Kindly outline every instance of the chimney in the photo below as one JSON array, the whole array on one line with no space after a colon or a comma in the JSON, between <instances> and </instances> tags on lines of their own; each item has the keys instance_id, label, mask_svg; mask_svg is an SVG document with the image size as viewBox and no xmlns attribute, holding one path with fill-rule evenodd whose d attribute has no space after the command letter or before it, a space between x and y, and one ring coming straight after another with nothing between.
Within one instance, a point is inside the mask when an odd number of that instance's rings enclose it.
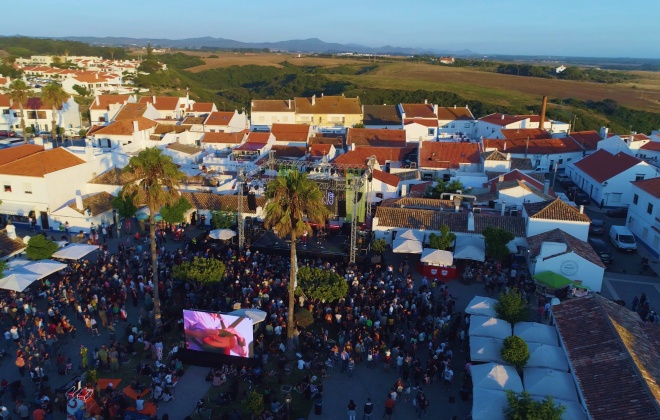
<instances>
[{"instance_id":1,"label":"chimney","mask_svg":"<svg viewBox=\"0 0 660 420\"><path fill-rule=\"evenodd\" d=\"M316 99L316 95L313 95L311 99L312 106L316 105L315 104Z\"/></svg>"},{"instance_id":2,"label":"chimney","mask_svg":"<svg viewBox=\"0 0 660 420\"><path fill-rule=\"evenodd\" d=\"M95 79L99 80L98 79L99 77L98 73L95 73Z\"/></svg>"},{"instance_id":3,"label":"chimney","mask_svg":"<svg viewBox=\"0 0 660 420\"><path fill-rule=\"evenodd\" d=\"M139 130L139 125L137 120L133 120L133 127L134 133L138 132Z\"/></svg>"},{"instance_id":4,"label":"chimney","mask_svg":"<svg viewBox=\"0 0 660 420\"><path fill-rule=\"evenodd\" d=\"M98 95L96 97L96 105L99 106L100 106L100 99Z\"/></svg>"},{"instance_id":5,"label":"chimney","mask_svg":"<svg viewBox=\"0 0 660 420\"><path fill-rule=\"evenodd\" d=\"M507 161L511 161L511 153L507 153L506 155L506 159Z\"/></svg>"},{"instance_id":6,"label":"chimney","mask_svg":"<svg viewBox=\"0 0 660 420\"><path fill-rule=\"evenodd\" d=\"M456 105L454 104L453 108L456 109Z\"/></svg>"},{"instance_id":7,"label":"chimney","mask_svg":"<svg viewBox=\"0 0 660 420\"><path fill-rule=\"evenodd\" d=\"M292 102L290 98L288 101L288 108L291 109L292 109Z\"/></svg>"},{"instance_id":8,"label":"chimney","mask_svg":"<svg viewBox=\"0 0 660 420\"><path fill-rule=\"evenodd\" d=\"M428 104L428 100L426 98L424 101L424 104Z\"/></svg>"},{"instance_id":9,"label":"chimney","mask_svg":"<svg viewBox=\"0 0 660 420\"><path fill-rule=\"evenodd\" d=\"M81 211L83 211L84 210L83 203L82 195L80 190L78 190L76 191L75 200L76 208Z\"/></svg>"},{"instance_id":10,"label":"chimney","mask_svg":"<svg viewBox=\"0 0 660 420\"><path fill-rule=\"evenodd\" d=\"M502 201L501 206L501 214L499 215L504 216L506 210L506 206L505 201Z\"/></svg>"},{"instance_id":11,"label":"chimney","mask_svg":"<svg viewBox=\"0 0 660 420\"><path fill-rule=\"evenodd\" d=\"M546 118L547 100L547 96L543 96L543 98L541 112L539 125L539 129L543 130Z\"/></svg>"},{"instance_id":12,"label":"chimney","mask_svg":"<svg viewBox=\"0 0 660 420\"><path fill-rule=\"evenodd\" d=\"M15 232L15 227L13 224L9 224L5 227L6 233L8 238L13 239L17 239L16 230Z\"/></svg>"},{"instance_id":13,"label":"chimney","mask_svg":"<svg viewBox=\"0 0 660 420\"><path fill-rule=\"evenodd\" d=\"M545 195L548 195L549 193L550 186L550 182L549 180L545 180L544 182L544 186L543 191Z\"/></svg>"},{"instance_id":14,"label":"chimney","mask_svg":"<svg viewBox=\"0 0 660 420\"><path fill-rule=\"evenodd\" d=\"M468 213L467 226L467 230L471 232L473 232L475 229L475 223L474 216L473 212L469 212L471 213Z\"/></svg>"},{"instance_id":15,"label":"chimney","mask_svg":"<svg viewBox=\"0 0 660 420\"><path fill-rule=\"evenodd\" d=\"M152 102L155 106L156 102L156 96L154 95L152 95Z\"/></svg>"},{"instance_id":16,"label":"chimney","mask_svg":"<svg viewBox=\"0 0 660 420\"><path fill-rule=\"evenodd\" d=\"M505 115L503 114L501 114L501 120L504 120L505 119Z\"/></svg>"},{"instance_id":17,"label":"chimney","mask_svg":"<svg viewBox=\"0 0 660 420\"><path fill-rule=\"evenodd\" d=\"M504 175L502 174L503 175L499 175L498 178L498 182L500 183L504 182Z\"/></svg>"},{"instance_id":18,"label":"chimney","mask_svg":"<svg viewBox=\"0 0 660 420\"><path fill-rule=\"evenodd\" d=\"M453 199L455 211L457 213L461 212L460 211L461 204L462 200L461 197L454 196Z\"/></svg>"},{"instance_id":19,"label":"chimney","mask_svg":"<svg viewBox=\"0 0 660 420\"><path fill-rule=\"evenodd\" d=\"M53 143L49 141L43 141L44 150L52 150L53 147Z\"/></svg>"},{"instance_id":20,"label":"chimney","mask_svg":"<svg viewBox=\"0 0 660 420\"><path fill-rule=\"evenodd\" d=\"M435 104L433 106L434 113L436 116L437 118L438 114L438 106L439 105Z\"/></svg>"},{"instance_id":21,"label":"chimney","mask_svg":"<svg viewBox=\"0 0 660 420\"><path fill-rule=\"evenodd\" d=\"M584 214L584 205L580 205L579 208L579 210L580 214Z\"/></svg>"},{"instance_id":22,"label":"chimney","mask_svg":"<svg viewBox=\"0 0 660 420\"><path fill-rule=\"evenodd\" d=\"M608 135L609 130L608 128L603 126L603 127L600 128L600 135L601 139L606 139Z\"/></svg>"},{"instance_id":23,"label":"chimney","mask_svg":"<svg viewBox=\"0 0 660 420\"><path fill-rule=\"evenodd\" d=\"M507 148L506 143L506 139L503 144L503 151L506 151L506 146Z\"/></svg>"}]
</instances>

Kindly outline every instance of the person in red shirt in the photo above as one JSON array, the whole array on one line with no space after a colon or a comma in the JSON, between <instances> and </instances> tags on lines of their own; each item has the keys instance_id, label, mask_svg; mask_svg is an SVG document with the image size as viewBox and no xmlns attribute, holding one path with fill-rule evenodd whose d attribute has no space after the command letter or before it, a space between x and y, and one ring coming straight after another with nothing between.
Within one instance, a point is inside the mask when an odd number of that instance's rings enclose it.
<instances>
[{"instance_id":1,"label":"person in red shirt","mask_svg":"<svg viewBox=\"0 0 660 420\"><path fill-rule=\"evenodd\" d=\"M385 414L383 418L388 418L386 419L391 420L395 404L395 402L392 398L390 394L388 394L385 403Z\"/></svg>"},{"instance_id":2,"label":"person in red shirt","mask_svg":"<svg viewBox=\"0 0 660 420\"><path fill-rule=\"evenodd\" d=\"M33 420L45 420L46 413L44 409L42 407L38 407L38 408L34 410L32 414L33 418Z\"/></svg>"}]
</instances>

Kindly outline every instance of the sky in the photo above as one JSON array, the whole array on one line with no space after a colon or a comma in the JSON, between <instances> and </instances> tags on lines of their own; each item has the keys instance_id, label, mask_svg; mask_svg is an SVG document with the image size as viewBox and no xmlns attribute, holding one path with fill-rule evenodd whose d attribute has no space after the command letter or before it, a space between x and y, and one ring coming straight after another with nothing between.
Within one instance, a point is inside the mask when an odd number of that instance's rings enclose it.
<instances>
[{"instance_id":1,"label":"sky","mask_svg":"<svg viewBox=\"0 0 660 420\"><path fill-rule=\"evenodd\" d=\"M243 1L211 0L192 1L152 0L114 0L109 2L76 0L25 0L11 2L10 14L16 16L30 16L27 20L16 19L0 27L0 35L21 35L42 37L82 36L180 39L209 36L247 42L273 42L294 39L318 38L326 42L353 43L376 47L386 45L459 51L467 49L482 54L660 58L660 25L656 22L660 11L660 0L555 0L551 1L495 0L452 1L442 0L261 0Z\"/></svg>"}]
</instances>

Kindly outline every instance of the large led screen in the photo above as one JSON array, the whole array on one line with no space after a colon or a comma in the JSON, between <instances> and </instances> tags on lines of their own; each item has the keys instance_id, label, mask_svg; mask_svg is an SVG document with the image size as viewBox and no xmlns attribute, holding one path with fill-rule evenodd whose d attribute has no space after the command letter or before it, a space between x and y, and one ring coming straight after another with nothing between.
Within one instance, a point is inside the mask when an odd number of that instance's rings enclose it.
<instances>
[{"instance_id":1,"label":"large led screen","mask_svg":"<svg viewBox=\"0 0 660 420\"><path fill-rule=\"evenodd\" d=\"M184 322L184 332L188 349L232 356L253 357L253 323L249 318L219 313L188 310L183 310Z\"/></svg>"}]
</instances>

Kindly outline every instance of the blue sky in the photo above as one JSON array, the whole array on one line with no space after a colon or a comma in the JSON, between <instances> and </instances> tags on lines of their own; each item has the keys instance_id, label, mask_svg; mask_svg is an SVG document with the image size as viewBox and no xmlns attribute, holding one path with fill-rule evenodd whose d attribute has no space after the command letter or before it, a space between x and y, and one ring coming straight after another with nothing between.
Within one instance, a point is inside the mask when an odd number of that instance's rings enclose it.
<instances>
[{"instance_id":1,"label":"blue sky","mask_svg":"<svg viewBox=\"0 0 660 420\"><path fill-rule=\"evenodd\" d=\"M114 36L162 38L176 39L209 36L256 42L279 41L292 39L319 38L327 42L356 43L371 46L387 45L455 50L469 49L484 54L516 54L660 58L660 0L556 0L552 1L492 0L453 1L439 0L332 0L255 0L249 1L204 0L198 1L140 0L87 1L79 0L24 0L11 2L11 14L28 18L5 21L0 30L1 35L54 36Z\"/></svg>"}]
</instances>

